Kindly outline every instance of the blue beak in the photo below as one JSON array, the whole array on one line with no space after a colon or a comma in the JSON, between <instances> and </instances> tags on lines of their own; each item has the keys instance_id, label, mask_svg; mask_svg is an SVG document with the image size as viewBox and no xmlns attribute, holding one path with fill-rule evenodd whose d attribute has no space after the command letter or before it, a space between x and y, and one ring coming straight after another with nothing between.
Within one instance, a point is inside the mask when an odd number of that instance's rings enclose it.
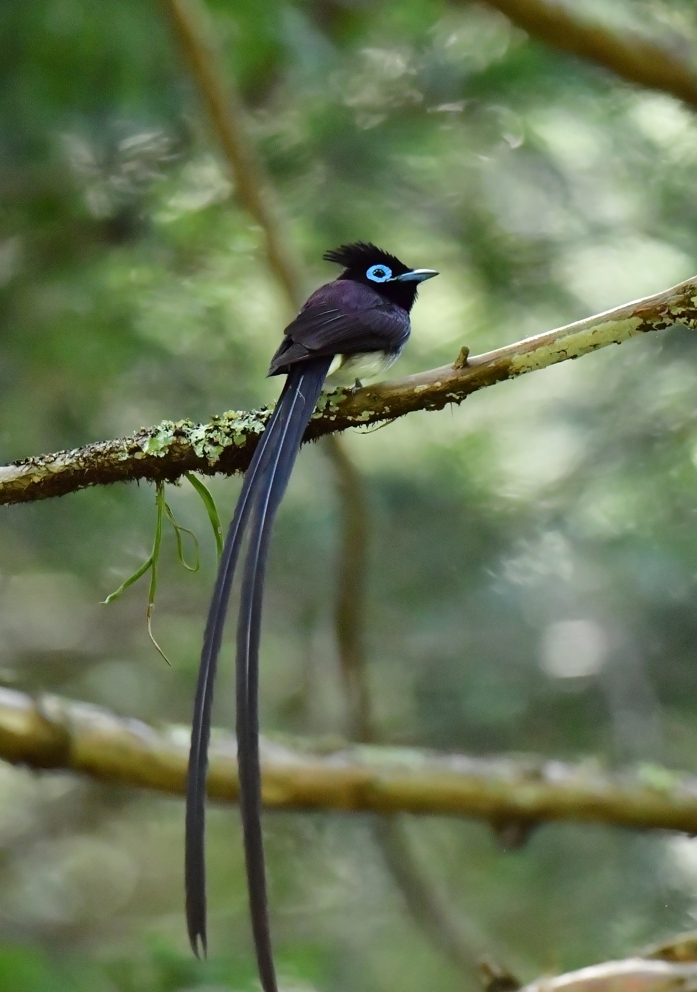
<instances>
[{"instance_id":1,"label":"blue beak","mask_svg":"<svg viewBox=\"0 0 697 992\"><path fill-rule=\"evenodd\" d=\"M396 277L390 281L411 282L415 282L419 283L438 275L439 271L423 268L415 269Z\"/></svg>"}]
</instances>

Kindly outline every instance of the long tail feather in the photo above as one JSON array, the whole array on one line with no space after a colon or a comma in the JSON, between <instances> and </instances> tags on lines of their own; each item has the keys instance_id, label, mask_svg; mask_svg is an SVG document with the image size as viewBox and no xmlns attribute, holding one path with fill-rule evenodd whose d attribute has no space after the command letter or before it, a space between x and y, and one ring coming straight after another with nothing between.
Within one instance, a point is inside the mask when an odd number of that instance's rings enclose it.
<instances>
[{"instance_id":1,"label":"long tail feather","mask_svg":"<svg viewBox=\"0 0 697 992\"><path fill-rule=\"evenodd\" d=\"M277 437L273 452L263 470L264 482L259 500L255 499L247 554L243 573L237 634L237 732L240 785L240 807L242 817L251 918L261 984L264 992L277 992L277 987L269 925L261 817L261 783L258 736L259 731L258 710L259 650L264 579L274 518L287 486L305 430L319 395L331 361L329 358L316 360L290 372L283 398L283 428Z\"/></svg>"},{"instance_id":2,"label":"long tail feather","mask_svg":"<svg viewBox=\"0 0 697 992\"><path fill-rule=\"evenodd\" d=\"M194 953L207 952L205 862L205 811L207 766L215 676L232 584L245 530L253 507L267 487L270 464L274 463L278 445L287 434L287 416L293 393L303 378L303 369L297 369L289 375L273 414L261 439L248 469L223 549L206 626L195 698L187 782L185 848L186 913L189 938ZM290 470L330 362L322 360L311 364L318 367L319 383L296 446Z\"/></svg>"},{"instance_id":3,"label":"long tail feather","mask_svg":"<svg viewBox=\"0 0 697 992\"><path fill-rule=\"evenodd\" d=\"M185 844L185 874L187 927L192 948L198 957L200 947L205 955L207 948L205 867L205 815L206 781L214 686L218 660L232 583L246 525L255 497L263 480L264 470L275 448L275 443L283 427L284 402L289 386L287 382L246 473L234 516L228 531L219 567L207 621L196 689L187 782Z\"/></svg>"}]
</instances>

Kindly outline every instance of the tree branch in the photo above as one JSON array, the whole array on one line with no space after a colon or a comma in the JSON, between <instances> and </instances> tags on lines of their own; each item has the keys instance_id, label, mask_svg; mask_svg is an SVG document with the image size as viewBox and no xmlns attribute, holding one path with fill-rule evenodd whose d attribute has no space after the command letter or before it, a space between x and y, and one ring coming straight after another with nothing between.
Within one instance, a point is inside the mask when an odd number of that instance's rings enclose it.
<instances>
[{"instance_id":1,"label":"tree branch","mask_svg":"<svg viewBox=\"0 0 697 992\"><path fill-rule=\"evenodd\" d=\"M523 987L519 992L695 992L697 988L697 965L636 958L605 962L553 977L545 976Z\"/></svg>"},{"instance_id":2,"label":"tree branch","mask_svg":"<svg viewBox=\"0 0 697 992\"><path fill-rule=\"evenodd\" d=\"M398 380L380 383L351 392L340 390L322 397L305 436L306 441L354 427L392 420L417 410L438 410L449 404L457 404L481 388L587 354L611 344L619 344L634 336L678 324L697 329L697 276L666 291L469 359L465 348L455 363ZM90 486L145 479L173 481L187 472L196 471L206 474L242 472L247 466L270 413L261 411L222 414L207 425L167 421L124 438L92 444L85 447L26 459L0 469L0 505L32 501L62 495Z\"/></svg>"},{"instance_id":3,"label":"tree branch","mask_svg":"<svg viewBox=\"0 0 697 992\"><path fill-rule=\"evenodd\" d=\"M457 967L473 978L479 979L482 960L492 967L491 956L495 953L497 962L493 967L495 975L508 974L498 962L508 957L508 951L492 945L494 941L471 918L456 908L446 892L437 885L417 856L405 830L404 817L394 816L380 816L373 819L373 833L387 865L401 892L410 913L435 946Z\"/></svg>"},{"instance_id":4,"label":"tree branch","mask_svg":"<svg viewBox=\"0 0 697 992\"><path fill-rule=\"evenodd\" d=\"M334 613L334 628L343 683L350 737L362 744L376 740L372 722L370 694L367 681L365 639L366 582L368 567L368 519L369 511L362 477L345 447L335 435L328 437L326 449L334 469L340 512L340 526Z\"/></svg>"},{"instance_id":5,"label":"tree branch","mask_svg":"<svg viewBox=\"0 0 697 992\"><path fill-rule=\"evenodd\" d=\"M692 66L681 58L675 51L631 33L626 33L621 36L600 26L577 19L561 3L551 3L546 0L483 0L490 6L500 11L516 25L547 44L567 53L595 63L609 70L625 80L652 89L663 91L697 109L697 74Z\"/></svg>"},{"instance_id":6,"label":"tree branch","mask_svg":"<svg viewBox=\"0 0 697 992\"><path fill-rule=\"evenodd\" d=\"M213 33L205 6L192 0L163 0L184 56L187 61L198 92L208 111L212 125L226 157L236 188L236 194L241 204L257 223L263 235L265 252L269 266L288 298L293 309L299 309L303 301L301 281L297 270L286 247L262 167L251 142L247 140L244 108L236 88L230 78L223 83L223 74L219 65L212 39Z\"/></svg>"},{"instance_id":7,"label":"tree branch","mask_svg":"<svg viewBox=\"0 0 697 992\"><path fill-rule=\"evenodd\" d=\"M510 976L503 975L485 965L481 970L486 992L513 992L516 988L523 992L695 992L697 984L697 934L693 931L681 934L645 949L632 957L617 961L608 961L556 976L547 975L522 987L513 983ZM500 984L503 977L505 985Z\"/></svg>"},{"instance_id":8,"label":"tree branch","mask_svg":"<svg viewBox=\"0 0 697 992\"><path fill-rule=\"evenodd\" d=\"M573 765L539 757L479 759L407 748L372 745L324 745L295 742L293 746L266 739L262 747L264 805L270 809L446 815L481 818L498 825L512 821L570 820L697 833L697 779L651 765L616 773L602 772L595 763ZM14 690L0 689L0 758L36 769L68 769L104 781L180 795L184 792L190 728L175 725L155 727L134 719L120 718L102 708L45 695L37 700ZM208 789L212 799L233 802L238 794L235 741L231 734L213 733Z\"/></svg>"},{"instance_id":9,"label":"tree branch","mask_svg":"<svg viewBox=\"0 0 697 992\"><path fill-rule=\"evenodd\" d=\"M334 463L341 514L341 522L337 592L335 602L335 630L351 737L362 744L379 742L379 736L373 721L365 642L366 575L368 566L369 511L361 476L345 448L334 436L329 436L327 448ZM471 919L454 909L448 896L435 882L417 855L406 831L405 816L374 816L372 826L375 841L412 917L434 945L457 967L475 979L479 979L478 960L491 958L492 942ZM500 967L494 965L494 974L503 974ZM502 954L496 949L497 959Z\"/></svg>"}]
</instances>

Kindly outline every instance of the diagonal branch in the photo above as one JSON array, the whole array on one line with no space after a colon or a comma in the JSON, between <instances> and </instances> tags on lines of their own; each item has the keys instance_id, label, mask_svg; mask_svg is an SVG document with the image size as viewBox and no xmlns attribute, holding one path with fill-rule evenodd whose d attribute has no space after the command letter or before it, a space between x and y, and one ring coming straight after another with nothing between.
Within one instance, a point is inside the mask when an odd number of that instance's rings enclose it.
<instances>
[{"instance_id":1,"label":"diagonal branch","mask_svg":"<svg viewBox=\"0 0 697 992\"><path fill-rule=\"evenodd\" d=\"M482 962L492 968L491 955L496 954L497 962L493 967L494 975L506 974L497 961L509 953L494 945L491 936L483 931L476 922L455 907L448 893L435 883L417 857L405 829L404 817L392 816L374 817L373 832L384 859L402 894L408 909L435 946L458 968L464 972L480 986ZM514 979L512 987L519 987Z\"/></svg>"},{"instance_id":2,"label":"diagonal branch","mask_svg":"<svg viewBox=\"0 0 697 992\"><path fill-rule=\"evenodd\" d=\"M602 772L596 763L569 764L540 757L486 759L377 745L310 745L297 739L293 745L266 740L262 748L264 804L268 809L418 814L475 817L499 824L511 821L569 820L697 833L697 779L652 765L615 773ZM46 695L36 700L21 692L0 688L0 758L36 769L68 769L99 780L180 795L184 792L190 728L173 725L155 727L137 720L121 718L99 707ZM208 786L211 798L234 803L238 794L235 741L231 734L214 732Z\"/></svg>"},{"instance_id":3,"label":"diagonal branch","mask_svg":"<svg viewBox=\"0 0 697 992\"><path fill-rule=\"evenodd\" d=\"M184 56L188 64L199 95L206 106L212 124L228 163L235 185L237 198L258 225L262 233L266 257L271 270L287 296L293 309L299 309L303 301L301 280L288 252L262 166L256 155L252 143L247 139L244 109L236 88L229 78L223 84L223 75L216 58L215 47L210 41L212 30L205 6L192 0L163 0Z\"/></svg>"},{"instance_id":4,"label":"diagonal branch","mask_svg":"<svg viewBox=\"0 0 697 992\"><path fill-rule=\"evenodd\" d=\"M667 46L657 44L634 33L618 34L599 25L583 21L572 14L560 3L547 0L483 0L490 6L500 11L516 25L547 44L569 54L596 63L628 81L652 89L663 91L697 109L697 73L694 67Z\"/></svg>"},{"instance_id":5,"label":"diagonal branch","mask_svg":"<svg viewBox=\"0 0 697 992\"><path fill-rule=\"evenodd\" d=\"M381 383L352 392L338 391L323 397L305 435L306 441L354 427L391 420L417 410L438 410L449 404L458 404L477 390L627 340L638 335L678 324L697 329L697 276L666 291L469 359L465 348L455 363L398 380ZM206 425L195 425L189 421L165 422L125 438L92 444L85 447L26 459L0 469L0 505L32 501L62 495L90 486L145 479L173 481L192 470L211 475L245 470L268 417L268 411L226 413Z\"/></svg>"}]
</instances>

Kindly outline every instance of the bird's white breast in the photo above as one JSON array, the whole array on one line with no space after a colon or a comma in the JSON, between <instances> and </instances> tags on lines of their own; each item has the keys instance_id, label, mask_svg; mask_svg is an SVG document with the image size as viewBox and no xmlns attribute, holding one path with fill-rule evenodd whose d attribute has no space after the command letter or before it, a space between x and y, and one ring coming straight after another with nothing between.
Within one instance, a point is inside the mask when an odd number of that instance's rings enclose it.
<instances>
[{"instance_id":1,"label":"bird's white breast","mask_svg":"<svg viewBox=\"0 0 697 992\"><path fill-rule=\"evenodd\" d=\"M336 355L331 364L325 385L331 390L339 386L354 386L357 380L362 381L373 378L382 374L392 365L398 356L398 353L378 351L359 353L344 355Z\"/></svg>"}]
</instances>

